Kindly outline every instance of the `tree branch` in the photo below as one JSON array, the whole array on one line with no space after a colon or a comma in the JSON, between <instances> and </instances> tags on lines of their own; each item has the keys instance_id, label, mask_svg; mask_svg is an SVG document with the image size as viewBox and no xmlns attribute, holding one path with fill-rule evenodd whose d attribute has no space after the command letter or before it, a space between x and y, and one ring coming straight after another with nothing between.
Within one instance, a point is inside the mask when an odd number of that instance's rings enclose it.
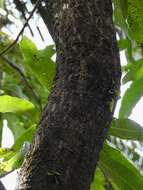
<instances>
[{"instance_id":1,"label":"tree branch","mask_svg":"<svg viewBox=\"0 0 143 190\"><path fill-rule=\"evenodd\" d=\"M17 42L24 31L25 27L27 27L29 21L32 17L34 13L39 5L41 1L42 0L37 0L35 5L29 16L26 21L24 25L19 33L14 41L1 52L0 51L0 56L4 55L4 54L12 48Z\"/></svg>"},{"instance_id":2,"label":"tree branch","mask_svg":"<svg viewBox=\"0 0 143 190\"><path fill-rule=\"evenodd\" d=\"M56 1L54 0L47 0L49 1L45 1L45 5L43 7L42 3L39 5L38 10L45 24L46 25L49 32L54 41L55 41L54 26L53 22L54 18L53 11L52 13L53 8L52 10L52 4ZM35 0L31 0L32 3L34 3L37 1Z\"/></svg>"}]
</instances>

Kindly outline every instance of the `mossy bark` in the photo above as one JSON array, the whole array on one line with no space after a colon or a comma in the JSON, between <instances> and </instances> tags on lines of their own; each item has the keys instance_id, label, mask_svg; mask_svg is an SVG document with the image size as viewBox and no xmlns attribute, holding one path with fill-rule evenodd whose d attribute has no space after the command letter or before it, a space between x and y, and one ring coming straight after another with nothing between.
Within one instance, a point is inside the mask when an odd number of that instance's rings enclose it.
<instances>
[{"instance_id":1,"label":"mossy bark","mask_svg":"<svg viewBox=\"0 0 143 190\"><path fill-rule=\"evenodd\" d=\"M89 190L97 163L99 159L99 155L105 139L113 116L114 108L117 99L120 83L120 77L121 73L120 69L119 52L117 46L116 38L112 20L112 5L110 0L48 0L44 9L42 6L38 9L45 11L49 16L47 20L52 36L55 41L57 53L57 69L52 91L48 99L48 103L43 112L37 133L35 137L33 146L24 163L20 173L18 190Z\"/></svg>"}]
</instances>

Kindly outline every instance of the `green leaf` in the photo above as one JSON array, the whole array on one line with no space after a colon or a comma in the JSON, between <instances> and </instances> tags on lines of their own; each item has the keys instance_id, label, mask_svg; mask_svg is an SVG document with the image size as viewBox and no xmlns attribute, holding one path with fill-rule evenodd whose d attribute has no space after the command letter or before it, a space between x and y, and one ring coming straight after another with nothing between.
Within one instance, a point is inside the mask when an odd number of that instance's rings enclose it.
<instances>
[{"instance_id":1,"label":"green leaf","mask_svg":"<svg viewBox=\"0 0 143 190\"><path fill-rule=\"evenodd\" d=\"M26 37L21 40L20 45L25 61L25 63L31 73L39 80L41 84L45 86L50 90L52 85L54 74L55 76L55 63L51 60L51 56L53 55L55 51L53 48L53 46L46 47L44 50L40 50L38 51L35 45Z\"/></svg>"},{"instance_id":2,"label":"green leaf","mask_svg":"<svg viewBox=\"0 0 143 190\"><path fill-rule=\"evenodd\" d=\"M6 114L4 114L4 119L6 119L8 123L8 127L12 132L14 137L14 141L15 140L20 136L26 131L25 126L26 125L20 116L16 115L17 114L8 113Z\"/></svg>"},{"instance_id":3,"label":"green leaf","mask_svg":"<svg viewBox=\"0 0 143 190\"><path fill-rule=\"evenodd\" d=\"M114 20L115 24L119 26L127 33L126 18L125 20L127 9L127 2L126 0L122 1L124 0L113 0L114 6Z\"/></svg>"},{"instance_id":4,"label":"green leaf","mask_svg":"<svg viewBox=\"0 0 143 190\"><path fill-rule=\"evenodd\" d=\"M2 95L4 96L0 96L0 112L5 113L9 112L16 113L23 113L21 114L28 112L34 111L34 109L35 109L33 104L27 100L18 98L16 97L9 96L7 95Z\"/></svg>"},{"instance_id":5,"label":"green leaf","mask_svg":"<svg viewBox=\"0 0 143 190\"><path fill-rule=\"evenodd\" d=\"M8 74L7 71L4 71L4 74L2 79L1 88L2 89L4 94L8 94L12 96L17 97L24 98L24 95L22 91L23 87L22 84L20 87L19 83L20 85L20 80L21 80L16 74L15 76L15 72L10 68L9 69Z\"/></svg>"},{"instance_id":6,"label":"green leaf","mask_svg":"<svg viewBox=\"0 0 143 190\"><path fill-rule=\"evenodd\" d=\"M124 139L131 140L143 141L143 127L139 125L139 124L134 121L130 119L114 119L112 122L111 128L110 129L109 134L114 136L117 137Z\"/></svg>"},{"instance_id":7,"label":"green leaf","mask_svg":"<svg viewBox=\"0 0 143 190\"><path fill-rule=\"evenodd\" d=\"M10 148L2 148L1 146L0 151L0 160L2 157L2 161L6 161L10 159L14 156L16 152L14 151Z\"/></svg>"},{"instance_id":8,"label":"green leaf","mask_svg":"<svg viewBox=\"0 0 143 190\"><path fill-rule=\"evenodd\" d=\"M0 0L0 8L4 8L4 0Z\"/></svg>"},{"instance_id":9,"label":"green leaf","mask_svg":"<svg viewBox=\"0 0 143 190\"><path fill-rule=\"evenodd\" d=\"M95 174L93 181L91 185L90 190L105 190L104 186L105 184L105 179L103 174L99 168L97 168Z\"/></svg>"},{"instance_id":10,"label":"green leaf","mask_svg":"<svg viewBox=\"0 0 143 190\"><path fill-rule=\"evenodd\" d=\"M24 143L24 142L29 141L27 142L31 142L36 129L36 127L34 124L33 126L29 128L18 138L17 139L12 147L12 150L19 150Z\"/></svg>"},{"instance_id":11,"label":"green leaf","mask_svg":"<svg viewBox=\"0 0 143 190\"><path fill-rule=\"evenodd\" d=\"M12 151L12 149L8 148L0 148L0 158L4 156L5 154L13 152Z\"/></svg>"},{"instance_id":12,"label":"green leaf","mask_svg":"<svg viewBox=\"0 0 143 190\"><path fill-rule=\"evenodd\" d=\"M122 50L127 49L127 48L131 49L129 40L127 39L120 39L118 42L119 49Z\"/></svg>"},{"instance_id":13,"label":"green leaf","mask_svg":"<svg viewBox=\"0 0 143 190\"><path fill-rule=\"evenodd\" d=\"M107 144L105 144L104 148L100 156L100 160L99 164L100 168L104 173L107 178L108 176L108 178L114 187L116 184L116 187L120 190L142 190L143 186L143 177L130 161L126 158L123 155L120 151L112 147Z\"/></svg>"},{"instance_id":14,"label":"green leaf","mask_svg":"<svg viewBox=\"0 0 143 190\"><path fill-rule=\"evenodd\" d=\"M24 57L27 61L31 61L31 57L35 56L36 55L38 50L37 49L36 45L29 39L27 37L23 37L21 41L20 42L20 47L22 50L23 55L24 53Z\"/></svg>"},{"instance_id":15,"label":"green leaf","mask_svg":"<svg viewBox=\"0 0 143 190\"><path fill-rule=\"evenodd\" d=\"M128 64L126 68L128 69L128 70L127 74L123 77L123 81L122 79L123 84L127 83L129 81L133 81L137 80L141 78L143 78L143 59L138 59L140 60L135 61L130 64Z\"/></svg>"},{"instance_id":16,"label":"green leaf","mask_svg":"<svg viewBox=\"0 0 143 190\"><path fill-rule=\"evenodd\" d=\"M0 115L0 145L1 147L2 140L2 136L3 124L3 119L1 115L1 112Z\"/></svg>"},{"instance_id":17,"label":"green leaf","mask_svg":"<svg viewBox=\"0 0 143 190\"><path fill-rule=\"evenodd\" d=\"M141 78L141 79L133 81L133 82L130 87L126 90L125 95L124 95L122 100L120 109L119 113L119 117L122 118L128 118L132 111L132 110L143 95L143 78Z\"/></svg>"},{"instance_id":18,"label":"green leaf","mask_svg":"<svg viewBox=\"0 0 143 190\"><path fill-rule=\"evenodd\" d=\"M143 42L143 18L142 20L143 16L143 1L139 0L128 0L127 18L128 25L128 29L129 33L133 40L135 40L137 44L142 44Z\"/></svg>"},{"instance_id":19,"label":"green leaf","mask_svg":"<svg viewBox=\"0 0 143 190\"><path fill-rule=\"evenodd\" d=\"M3 177L14 170L19 168L21 165L23 161L24 157L24 155L23 151L20 151L18 152L12 157L8 160L4 161L3 160L0 164L0 177Z\"/></svg>"},{"instance_id":20,"label":"green leaf","mask_svg":"<svg viewBox=\"0 0 143 190\"><path fill-rule=\"evenodd\" d=\"M127 17L127 13L128 5L128 0L120 0L121 9L123 14L124 19L128 18Z\"/></svg>"},{"instance_id":21,"label":"green leaf","mask_svg":"<svg viewBox=\"0 0 143 190\"><path fill-rule=\"evenodd\" d=\"M39 51L40 52L44 55L42 56L48 56L46 57L51 58L56 52L54 48L56 47L53 45L48 45L50 46L46 46L44 49Z\"/></svg>"}]
</instances>

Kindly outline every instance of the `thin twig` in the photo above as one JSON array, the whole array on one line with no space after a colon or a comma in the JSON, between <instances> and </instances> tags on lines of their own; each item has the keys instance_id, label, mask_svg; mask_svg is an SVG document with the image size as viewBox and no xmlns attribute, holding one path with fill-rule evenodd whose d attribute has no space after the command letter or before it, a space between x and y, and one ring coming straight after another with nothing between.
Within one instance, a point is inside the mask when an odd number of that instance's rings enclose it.
<instances>
[{"instance_id":1,"label":"thin twig","mask_svg":"<svg viewBox=\"0 0 143 190\"><path fill-rule=\"evenodd\" d=\"M41 38L43 42L45 41L40 29L37 25L36 27L37 29Z\"/></svg>"},{"instance_id":2,"label":"thin twig","mask_svg":"<svg viewBox=\"0 0 143 190\"><path fill-rule=\"evenodd\" d=\"M27 80L25 75L18 66L6 57L5 56L1 56L2 59L11 67L18 72L21 77L23 80L25 84L30 91L33 95L33 96L38 103L40 107L41 111L42 109L39 97L37 95L30 84Z\"/></svg>"},{"instance_id":3,"label":"thin twig","mask_svg":"<svg viewBox=\"0 0 143 190\"><path fill-rule=\"evenodd\" d=\"M0 56L2 56L4 54L16 44L22 34L24 30L28 24L29 21L33 15L35 11L39 5L41 1L42 0L37 0L35 5L29 16L26 21L21 30L14 41L1 52L0 51Z\"/></svg>"}]
</instances>

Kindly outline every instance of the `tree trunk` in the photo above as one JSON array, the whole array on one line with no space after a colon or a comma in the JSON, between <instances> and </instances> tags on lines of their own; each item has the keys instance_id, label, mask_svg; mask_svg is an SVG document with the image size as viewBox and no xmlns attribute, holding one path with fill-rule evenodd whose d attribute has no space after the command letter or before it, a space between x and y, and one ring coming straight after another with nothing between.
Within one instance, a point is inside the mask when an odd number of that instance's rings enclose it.
<instances>
[{"instance_id":1,"label":"tree trunk","mask_svg":"<svg viewBox=\"0 0 143 190\"><path fill-rule=\"evenodd\" d=\"M42 116L33 146L24 163L20 173L18 189L21 190L89 190L97 163L99 159L99 155L101 150L111 122L118 94L120 83L120 66L119 55L114 28L112 22L112 5L110 0L47 0L46 7L42 9L48 12L49 18L47 18L52 36L55 41L57 53L57 69L52 91ZM42 8L42 4L39 10Z\"/></svg>"}]
</instances>

